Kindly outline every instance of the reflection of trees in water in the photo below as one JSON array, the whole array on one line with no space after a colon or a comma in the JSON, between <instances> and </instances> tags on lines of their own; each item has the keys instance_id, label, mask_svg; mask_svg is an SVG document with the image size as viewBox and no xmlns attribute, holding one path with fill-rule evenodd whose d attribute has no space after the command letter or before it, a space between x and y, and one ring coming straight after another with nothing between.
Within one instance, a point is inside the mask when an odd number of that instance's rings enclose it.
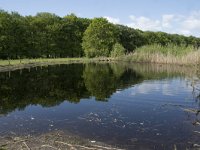
<instances>
[{"instance_id":1,"label":"reflection of trees in water","mask_svg":"<svg viewBox=\"0 0 200 150\"><path fill-rule=\"evenodd\" d=\"M113 75L113 73L111 69L108 65L103 66L100 64L87 64L83 73L83 77L85 82L85 86L86 86L88 91L90 92L91 96L95 96L97 100L104 100L104 99L109 97L116 89L116 82L117 78Z\"/></svg>"},{"instance_id":2,"label":"reflection of trees in water","mask_svg":"<svg viewBox=\"0 0 200 150\"><path fill-rule=\"evenodd\" d=\"M29 105L36 105L38 104L44 107L54 106L59 104L66 100L74 103L78 103L82 98L88 98L91 96L95 96L97 100L104 100L112 95L112 93L116 91L117 88L123 88L128 86L127 82L128 83L133 84L139 80L140 76L135 76L136 73L133 71L127 71L123 66L104 64L73 64L69 65L52 66L40 68L32 68L30 71L26 69L20 71L16 71L4 73L0 73L0 81L1 85L0 90L0 110L2 114L12 111L16 109L23 109Z\"/></svg>"},{"instance_id":3,"label":"reflection of trees in water","mask_svg":"<svg viewBox=\"0 0 200 150\"><path fill-rule=\"evenodd\" d=\"M42 69L38 69L35 72L35 68L32 68L30 73L28 70L23 70L23 73L21 74L17 71L12 72L10 79L7 73L0 73L0 81L2 86L0 88L0 98L1 112L11 111L17 108L22 109L31 104L34 105L39 104L46 107L60 104L64 99L68 99L70 101L75 102L79 102L80 98L88 98L88 93L85 87L83 82L83 78L81 77L82 71L84 67L83 65L67 65L62 67L56 66L46 67Z\"/></svg>"},{"instance_id":4,"label":"reflection of trees in water","mask_svg":"<svg viewBox=\"0 0 200 150\"><path fill-rule=\"evenodd\" d=\"M90 93L90 95L95 97L97 101L98 100L106 100L106 98L108 98L118 89L125 88L136 83L137 83L141 82L142 76L137 74L134 70L126 69L126 68L116 64L103 64L105 65L99 64L87 64L83 73L84 81L87 89Z\"/></svg>"},{"instance_id":5,"label":"reflection of trees in water","mask_svg":"<svg viewBox=\"0 0 200 150\"><path fill-rule=\"evenodd\" d=\"M91 64L82 64L60 65L45 67L40 68L40 67L15 71L12 72L0 73L0 113L5 114L12 111L16 109L23 109L29 105L36 105L38 104L44 107L54 106L59 104L66 100L74 103L78 103L82 98L88 98L93 95L97 100L105 101L118 89L123 89L135 84L142 82L145 79L158 79L159 75L163 78L169 77L169 72L156 72L159 70L153 71L149 71L154 69L149 68L149 66L147 70L141 70L144 66L139 66L128 64L119 64L115 63L107 64L93 63ZM170 75L174 75L171 72Z\"/></svg>"}]
</instances>

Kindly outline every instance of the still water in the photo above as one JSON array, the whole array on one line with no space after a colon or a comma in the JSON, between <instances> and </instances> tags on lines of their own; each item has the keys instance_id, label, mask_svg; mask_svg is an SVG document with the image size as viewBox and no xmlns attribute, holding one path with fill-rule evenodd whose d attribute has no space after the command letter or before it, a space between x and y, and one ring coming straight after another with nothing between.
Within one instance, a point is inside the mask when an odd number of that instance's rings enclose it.
<instances>
[{"instance_id":1,"label":"still water","mask_svg":"<svg viewBox=\"0 0 200 150\"><path fill-rule=\"evenodd\" d=\"M193 85L193 78L197 81L198 75L190 68L154 65L125 64L109 63L93 63L89 64L81 64L59 65L33 68L0 73L0 134L1 136L13 133L20 135L37 134L45 133L57 130L68 131L79 136L121 147L127 149L140 148L144 148L152 149L156 147L161 147L167 149L171 149L175 146L180 149L190 148L200 143L200 137L199 114L195 111L199 109L198 91L194 88L199 85Z\"/></svg>"}]
</instances>

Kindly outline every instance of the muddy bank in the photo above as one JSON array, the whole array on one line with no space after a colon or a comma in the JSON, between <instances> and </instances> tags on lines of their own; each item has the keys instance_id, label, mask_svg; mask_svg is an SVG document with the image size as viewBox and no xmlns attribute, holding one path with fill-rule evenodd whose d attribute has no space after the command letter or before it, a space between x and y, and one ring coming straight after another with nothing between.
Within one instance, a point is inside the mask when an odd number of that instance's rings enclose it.
<instances>
[{"instance_id":1,"label":"muddy bank","mask_svg":"<svg viewBox=\"0 0 200 150\"><path fill-rule=\"evenodd\" d=\"M155 140L151 142L153 143L145 143L137 142L137 139L133 139L135 144L134 143L131 147L127 144L122 147L118 147L114 145L110 145L97 141L93 139L86 139L79 136L68 133L61 131L55 131L51 132L39 135L37 135L17 136L16 134L12 133L10 135L2 136L0 138L0 150L156 150L165 149L176 150L180 148L180 144L178 147L175 143L174 146L159 145L156 146ZM199 150L200 149L200 145L196 144L191 144L190 148L184 148L182 147L181 149ZM151 141L149 138L149 142Z\"/></svg>"},{"instance_id":2,"label":"muddy bank","mask_svg":"<svg viewBox=\"0 0 200 150\"><path fill-rule=\"evenodd\" d=\"M46 66L51 65L64 64L79 63L83 62L81 61L64 61L62 62L40 62L30 63L24 64L10 65L0 66L0 72L15 71L13 70L27 69L39 66Z\"/></svg>"},{"instance_id":3,"label":"muddy bank","mask_svg":"<svg viewBox=\"0 0 200 150\"><path fill-rule=\"evenodd\" d=\"M105 144L94 140L84 139L78 136L73 135L70 133L65 133L61 131L55 131L53 132L52 132L35 136L31 135L23 136L18 136L14 134L15 133L9 135L0 137L0 149L3 150L14 150L18 149L22 150L67 150L65 149L74 150L93 150L97 149L106 150L122 150L122 149Z\"/></svg>"}]
</instances>

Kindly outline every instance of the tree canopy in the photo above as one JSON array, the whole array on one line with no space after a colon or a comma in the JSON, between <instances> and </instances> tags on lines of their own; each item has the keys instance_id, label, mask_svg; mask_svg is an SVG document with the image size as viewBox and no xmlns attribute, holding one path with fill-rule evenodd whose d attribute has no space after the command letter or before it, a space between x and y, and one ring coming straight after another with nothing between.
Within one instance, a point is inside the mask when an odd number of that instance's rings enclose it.
<instances>
[{"instance_id":1,"label":"tree canopy","mask_svg":"<svg viewBox=\"0 0 200 150\"><path fill-rule=\"evenodd\" d=\"M102 18L94 18L91 23L86 30L83 37L83 41L82 45L86 56L88 57L103 56L109 56L110 53L112 49L112 47L117 40L117 36L115 26L107 21L106 19Z\"/></svg>"},{"instance_id":2,"label":"tree canopy","mask_svg":"<svg viewBox=\"0 0 200 150\"><path fill-rule=\"evenodd\" d=\"M171 44L185 46L192 46L197 49L200 45L200 38L189 36L190 37L176 34L170 34L162 32L153 32L149 31L145 32L140 30L121 25L117 25L110 23L104 18L98 18L90 19L77 17L74 13L63 17L60 17L54 14L45 12L36 14L35 16L22 16L16 12L9 13L3 10L0 10L0 59L10 59L33 58L45 58L68 57L81 57L85 56L89 57L110 56L113 46L118 43L125 48L125 52L128 53L132 52L138 47L151 44L157 44L164 46Z\"/></svg>"}]
</instances>

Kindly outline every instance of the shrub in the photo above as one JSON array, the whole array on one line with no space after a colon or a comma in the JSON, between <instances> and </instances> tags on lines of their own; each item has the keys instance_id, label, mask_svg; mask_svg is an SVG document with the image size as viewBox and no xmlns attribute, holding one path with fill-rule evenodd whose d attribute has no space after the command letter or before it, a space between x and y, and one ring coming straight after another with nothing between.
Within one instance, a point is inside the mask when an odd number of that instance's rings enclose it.
<instances>
[{"instance_id":1,"label":"shrub","mask_svg":"<svg viewBox=\"0 0 200 150\"><path fill-rule=\"evenodd\" d=\"M117 57L125 55L125 49L121 44L117 43L116 44L115 43L111 52L111 57Z\"/></svg>"}]
</instances>

